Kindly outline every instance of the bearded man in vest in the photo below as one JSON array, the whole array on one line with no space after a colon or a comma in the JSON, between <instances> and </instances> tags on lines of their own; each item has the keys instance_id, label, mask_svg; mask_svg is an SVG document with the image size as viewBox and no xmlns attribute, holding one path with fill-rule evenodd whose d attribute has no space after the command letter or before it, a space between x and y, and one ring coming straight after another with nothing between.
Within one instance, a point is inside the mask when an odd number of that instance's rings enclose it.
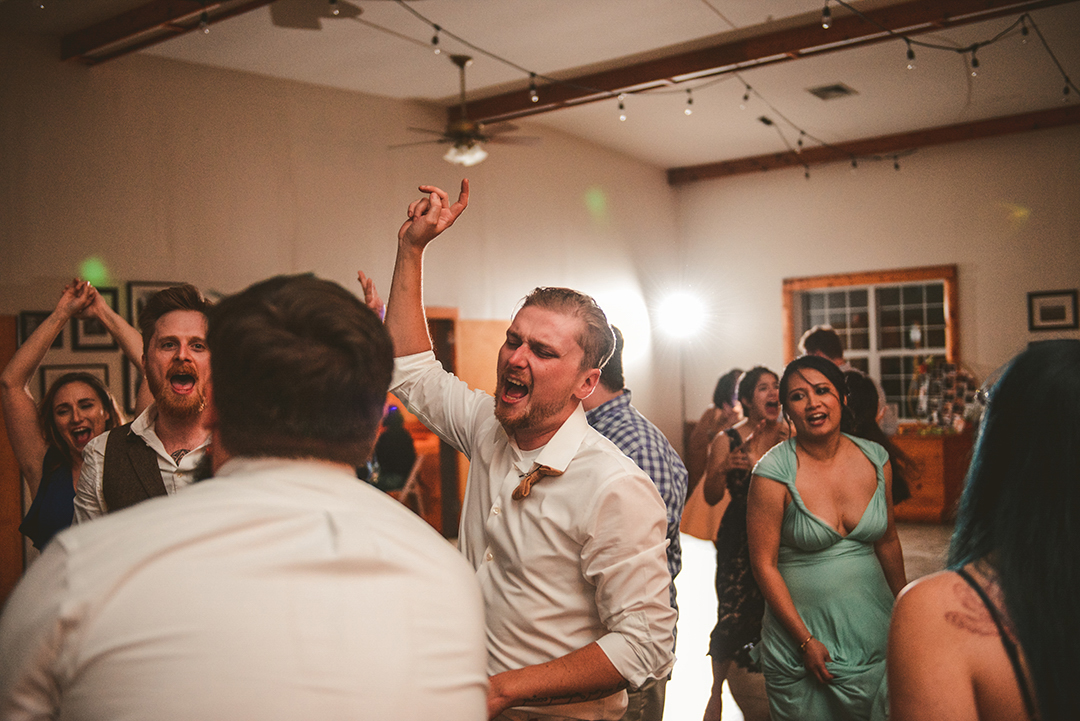
<instances>
[{"instance_id":1,"label":"bearded man in vest","mask_svg":"<svg viewBox=\"0 0 1080 721\"><path fill-rule=\"evenodd\" d=\"M76 489L74 523L81 523L156 496L171 495L193 482L210 440L207 394L210 382L210 354L206 343L207 315L211 305L193 285L185 284L163 290L151 297L139 314L138 322L144 345L143 366L153 403L133 422L96 437L84 448L84 465Z\"/></svg>"}]
</instances>

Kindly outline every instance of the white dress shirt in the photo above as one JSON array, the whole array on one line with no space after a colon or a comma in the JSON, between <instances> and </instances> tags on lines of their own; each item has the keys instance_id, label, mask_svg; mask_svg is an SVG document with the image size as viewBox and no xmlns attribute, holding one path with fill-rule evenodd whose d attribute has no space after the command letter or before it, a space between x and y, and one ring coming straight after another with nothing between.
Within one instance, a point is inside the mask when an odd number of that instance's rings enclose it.
<instances>
[{"instance_id":1,"label":"white dress shirt","mask_svg":"<svg viewBox=\"0 0 1080 721\"><path fill-rule=\"evenodd\" d=\"M142 438L149 447L154 450L167 494L171 495L193 482L195 470L201 460L210 441L209 436L198 446L182 457L179 464L170 456L155 431L157 415L156 404L152 404L131 423L131 431ZM73 522L77 524L102 516L109 512L104 497L102 479L107 438L112 431L108 431L91 440L83 449L83 466L76 487Z\"/></svg>"},{"instance_id":2,"label":"white dress shirt","mask_svg":"<svg viewBox=\"0 0 1080 721\"><path fill-rule=\"evenodd\" d=\"M669 603L665 506L652 481L610 441L590 427L580 406L532 460L526 460L494 416L494 400L442 370L431 351L396 359L393 391L425 425L471 460L460 529L460 547L476 571L485 602L490 674L546 662L597 642L620 674L634 687L667 675L673 661L673 632L676 616ZM625 705L625 692L598 701L537 709L540 714L586 719L619 718ZM537 482L528 497L516 502L510 495L535 462L564 472Z\"/></svg>"},{"instance_id":3,"label":"white dress shirt","mask_svg":"<svg viewBox=\"0 0 1080 721\"><path fill-rule=\"evenodd\" d=\"M451 545L402 505L333 464L279 459L234 459L215 478L198 483L172 498L156 498L57 535L15 590L0 622L0 718L10 721L29 719L285 720L334 719L483 721L486 717L486 663L482 603L473 572Z\"/></svg>"}]
</instances>

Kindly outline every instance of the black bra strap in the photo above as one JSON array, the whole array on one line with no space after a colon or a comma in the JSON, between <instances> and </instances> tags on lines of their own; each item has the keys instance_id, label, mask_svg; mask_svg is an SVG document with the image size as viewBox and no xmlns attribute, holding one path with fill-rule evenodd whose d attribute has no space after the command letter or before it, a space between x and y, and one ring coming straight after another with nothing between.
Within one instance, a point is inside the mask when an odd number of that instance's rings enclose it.
<instances>
[{"instance_id":1,"label":"black bra strap","mask_svg":"<svg viewBox=\"0 0 1080 721\"><path fill-rule=\"evenodd\" d=\"M1029 718L1033 720L1038 719L1028 682L1028 679L1020 660L1019 651L1011 636L1007 633L999 611L991 601L982 587L965 569L961 568L955 572L976 592L988 611L996 626L1005 651L1013 668L1022 697L1023 702Z\"/></svg>"}]
</instances>

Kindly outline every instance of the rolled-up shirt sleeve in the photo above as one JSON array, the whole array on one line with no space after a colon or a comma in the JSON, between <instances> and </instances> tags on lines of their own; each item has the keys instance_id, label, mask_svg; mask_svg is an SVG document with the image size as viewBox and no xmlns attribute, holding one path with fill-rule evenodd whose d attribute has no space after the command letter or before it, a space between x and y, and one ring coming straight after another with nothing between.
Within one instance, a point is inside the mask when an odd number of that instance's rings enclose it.
<instances>
[{"instance_id":1,"label":"rolled-up shirt sleeve","mask_svg":"<svg viewBox=\"0 0 1080 721\"><path fill-rule=\"evenodd\" d=\"M671 580L666 561L666 517L661 499L649 479L622 478L609 484L597 498L595 508L585 516L593 523L588 540L582 548L582 566L584 573L596 586L596 602L602 621L609 632L597 641L614 666L633 688L638 688L651 679L663 678L669 673L674 661L673 646L677 614L670 604L669 587Z\"/></svg>"},{"instance_id":2,"label":"rolled-up shirt sleeve","mask_svg":"<svg viewBox=\"0 0 1080 721\"><path fill-rule=\"evenodd\" d=\"M77 484L74 505L74 524L82 523L105 515L108 511L103 497L102 477L106 444L109 431L92 439L83 449L83 464Z\"/></svg>"}]
</instances>

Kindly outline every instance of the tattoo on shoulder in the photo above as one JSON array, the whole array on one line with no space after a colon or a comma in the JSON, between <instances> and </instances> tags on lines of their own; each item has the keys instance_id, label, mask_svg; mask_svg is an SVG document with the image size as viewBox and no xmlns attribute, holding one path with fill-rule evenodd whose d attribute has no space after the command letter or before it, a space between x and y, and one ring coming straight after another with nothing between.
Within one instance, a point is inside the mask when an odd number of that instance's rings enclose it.
<instances>
[{"instance_id":1,"label":"tattoo on shoulder","mask_svg":"<svg viewBox=\"0 0 1080 721\"><path fill-rule=\"evenodd\" d=\"M949 623L962 630L981 636L994 636L998 635L997 627L978 595L967 583L960 578L956 578L953 583L952 593L955 607L945 613L945 618Z\"/></svg>"}]
</instances>

